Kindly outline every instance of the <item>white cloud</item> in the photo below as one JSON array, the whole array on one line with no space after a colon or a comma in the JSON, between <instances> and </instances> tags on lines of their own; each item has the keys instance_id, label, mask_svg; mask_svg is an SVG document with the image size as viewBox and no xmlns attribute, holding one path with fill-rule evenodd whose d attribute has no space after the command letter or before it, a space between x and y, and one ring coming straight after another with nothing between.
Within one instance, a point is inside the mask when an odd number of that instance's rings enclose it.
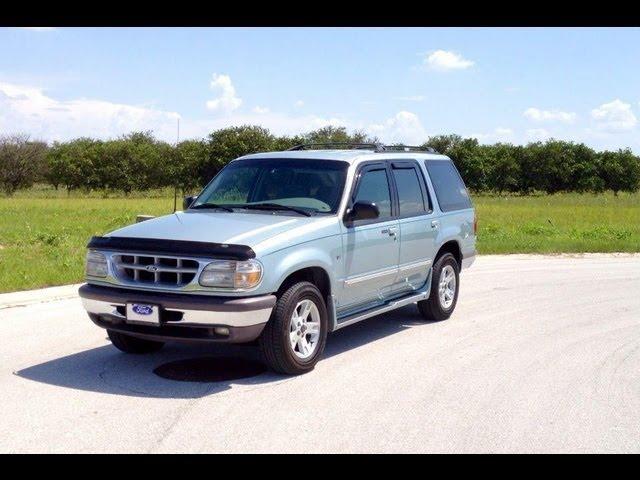
<instances>
[{"instance_id":1,"label":"white cloud","mask_svg":"<svg viewBox=\"0 0 640 480\"><path fill-rule=\"evenodd\" d=\"M591 111L591 116L597 123L597 128L601 130L614 133L631 130L637 125L637 119L632 110L630 104L625 103L618 99L616 99L611 102L603 104Z\"/></svg>"},{"instance_id":2,"label":"white cloud","mask_svg":"<svg viewBox=\"0 0 640 480\"><path fill-rule=\"evenodd\" d=\"M294 104L294 105L296 108L300 108L304 106L304 101L300 100L297 100Z\"/></svg>"},{"instance_id":3,"label":"white cloud","mask_svg":"<svg viewBox=\"0 0 640 480\"><path fill-rule=\"evenodd\" d=\"M535 128L533 129L528 129L526 132L526 136L529 140L536 141L545 140L551 137L550 133L546 129L540 128Z\"/></svg>"},{"instance_id":4,"label":"white cloud","mask_svg":"<svg viewBox=\"0 0 640 480\"><path fill-rule=\"evenodd\" d=\"M175 141L177 120L181 116L176 112L172 112L140 106L121 104L100 100L90 99L58 100L46 95L41 88L0 82L0 132L16 133L21 132L28 133L34 138L40 138L46 140L62 140L84 136L103 138L113 137L136 130L153 130L157 137Z\"/></svg>"},{"instance_id":5,"label":"white cloud","mask_svg":"<svg viewBox=\"0 0 640 480\"><path fill-rule=\"evenodd\" d=\"M466 59L454 52L442 50L437 50L428 54L424 61L425 65L429 68L436 71L445 71L466 69L474 65L474 62Z\"/></svg>"},{"instance_id":6,"label":"white cloud","mask_svg":"<svg viewBox=\"0 0 640 480\"><path fill-rule=\"evenodd\" d=\"M266 128L276 135L293 135L306 132L327 126L350 126L349 122L342 118L332 117L324 117L316 115L295 115L279 112L273 112L257 113L253 111L246 113L235 113L210 119L206 119L181 121L181 138L184 131L184 138L196 138L205 136L214 130L236 126L249 125L258 125Z\"/></svg>"},{"instance_id":7,"label":"white cloud","mask_svg":"<svg viewBox=\"0 0 640 480\"><path fill-rule=\"evenodd\" d=\"M54 27L21 27L22 29L27 30L38 32L45 32L54 31L57 29Z\"/></svg>"},{"instance_id":8,"label":"white cloud","mask_svg":"<svg viewBox=\"0 0 640 480\"><path fill-rule=\"evenodd\" d=\"M402 101L415 102L420 102L424 101L426 97L421 95L417 95L413 96L402 96L394 97L394 100Z\"/></svg>"},{"instance_id":9,"label":"white cloud","mask_svg":"<svg viewBox=\"0 0 640 480\"><path fill-rule=\"evenodd\" d=\"M326 126L344 126L351 131L362 129L386 142L422 143L428 136L417 115L405 110L378 124L370 125L335 116L303 115L270 111L262 107L256 107L252 112L233 112L211 118L197 119L181 117L178 113L149 107L116 103L103 100L83 98L79 99L63 100L52 97L41 88L0 81L0 133L26 133L35 138L47 141L66 140L84 136L103 139L112 138L134 131L151 130L157 138L173 143L176 138L177 119L180 119L180 139L203 137L215 129L244 125L261 125L277 135L292 135L306 132Z\"/></svg>"},{"instance_id":10,"label":"white cloud","mask_svg":"<svg viewBox=\"0 0 640 480\"><path fill-rule=\"evenodd\" d=\"M495 130L495 133L496 135L504 137L513 135L513 130L509 128L499 127L498 126Z\"/></svg>"},{"instance_id":11,"label":"white cloud","mask_svg":"<svg viewBox=\"0 0 640 480\"><path fill-rule=\"evenodd\" d=\"M251 124L263 126L278 135L290 135L309 131L330 125L353 127L343 118L314 115L297 115L274 112L258 106L256 111L246 113L232 112L226 115L207 119L183 118L178 113L148 107L115 103L103 100L89 99L60 100L52 97L40 88L11 83L0 82L0 133L28 133L31 137L48 141L66 140L83 136L98 138L112 138L133 131L152 130L157 138L173 143L176 139L177 119L180 118L180 139L204 137L214 129Z\"/></svg>"},{"instance_id":12,"label":"white cloud","mask_svg":"<svg viewBox=\"0 0 640 480\"><path fill-rule=\"evenodd\" d=\"M419 118L416 114L406 111L399 111L396 115L382 123L369 125L365 130L371 135L377 136L383 143L395 143L420 144L427 140L428 135Z\"/></svg>"},{"instance_id":13,"label":"white cloud","mask_svg":"<svg viewBox=\"0 0 640 480\"><path fill-rule=\"evenodd\" d=\"M549 110L542 110L534 107L530 107L522 113L526 118L538 122L551 122L556 121L564 123L573 123L577 116L574 112L567 112L555 109Z\"/></svg>"},{"instance_id":14,"label":"white cloud","mask_svg":"<svg viewBox=\"0 0 640 480\"><path fill-rule=\"evenodd\" d=\"M214 111L220 111L226 113L232 112L240 107L242 103L242 99L236 96L235 88L232 83L231 79L228 75L220 74L222 75L213 74L212 80L210 86L212 90L219 91L220 96L212 100L207 101L206 104L207 108Z\"/></svg>"},{"instance_id":15,"label":"white cloud","mask_svg":"<svg viewBox=\"0 0 640 480\"><path fill-rule=\"evenodd\" d=\"M268 109L270 108L257 106L253 108L253 112L257 113L258 114L264 114L269 112L270 110Z\"/></svg>"}]
</instances>

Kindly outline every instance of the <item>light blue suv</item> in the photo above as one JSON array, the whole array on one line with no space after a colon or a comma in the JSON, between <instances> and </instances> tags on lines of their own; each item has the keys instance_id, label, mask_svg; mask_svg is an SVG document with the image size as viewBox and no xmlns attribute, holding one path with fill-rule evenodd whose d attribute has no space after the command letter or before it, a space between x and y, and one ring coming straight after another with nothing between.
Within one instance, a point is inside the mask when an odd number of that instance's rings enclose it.
<instances>
[{"instance_id":1,"label":"light blue suv","mask_svg":"<svg viewBox=\"0 0 640 480\"><path fill-rule=\"evenodd\" d=\"M195 197L186 197L183 211L134 224L90 241L86 267L87 283L79 289L83 304L93 322L106 329L114 346L127 353L156 352L167 341L214 341L240 343L258 341L264 360L277 372L296 375L311 370L322 355L328 333L373 316L415 302L425 320L444 320L451 315L457 303L460 270L473 262L476 251L476 221L474 209L460 175L450 159L431 150L374 144L327 145L301 145L288 151L253 154L233 160Z\"/></svg>"}]
</instances>

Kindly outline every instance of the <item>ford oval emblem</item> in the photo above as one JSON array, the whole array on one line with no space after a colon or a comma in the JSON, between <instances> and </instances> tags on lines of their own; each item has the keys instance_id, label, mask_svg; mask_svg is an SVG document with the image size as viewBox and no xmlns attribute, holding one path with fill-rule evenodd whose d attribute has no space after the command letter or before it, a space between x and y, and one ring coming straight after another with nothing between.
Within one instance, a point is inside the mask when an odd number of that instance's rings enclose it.
<instances>
[{"instance_id":1,"label":"ford oval emblem","mask_svg":"<svg viewBox=\"0 0 640 480\"><path fill-rule=\"evenodd\" d=\"M140 315L151 315L153 311L153 309L151 306L134 304L132 307L133 312Z\"/></svg>"},{"instance_id":2,"label":"ford oval emblem","mask_svg":"<svg viewBox=\"0 0 640 480\"><path fill-rule=\"evenodd\" d=\"M144 268L149 272L154 272L158 271L158 267L157 267L153 265L149 265Z\"/></svg>"}]
</instances>

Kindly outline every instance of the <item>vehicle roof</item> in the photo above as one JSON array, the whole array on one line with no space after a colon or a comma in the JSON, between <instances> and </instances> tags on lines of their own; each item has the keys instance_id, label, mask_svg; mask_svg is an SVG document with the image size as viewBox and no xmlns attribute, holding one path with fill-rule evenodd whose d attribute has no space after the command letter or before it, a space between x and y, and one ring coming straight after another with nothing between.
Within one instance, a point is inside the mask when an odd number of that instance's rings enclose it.
<instances>
[{"instance_id":1,"label":"vehicle roof","mask_svg":"<svg viewBox=\"0 0 640 480\"><path fill-rule=\"evenodd\" d=\"M449 160L449 158L445 155L434 153L411 151L390 151L376 152L371 149L344 149L344 150L332 149L322 150L318 149L312 150L280 151L258 153L246 155L238 158L234 160L266 159L270 158L275 159L307 159L343 161L353 164L359 161L370 160L387 160L416 159Z\"/></svg>"}]
</instances>

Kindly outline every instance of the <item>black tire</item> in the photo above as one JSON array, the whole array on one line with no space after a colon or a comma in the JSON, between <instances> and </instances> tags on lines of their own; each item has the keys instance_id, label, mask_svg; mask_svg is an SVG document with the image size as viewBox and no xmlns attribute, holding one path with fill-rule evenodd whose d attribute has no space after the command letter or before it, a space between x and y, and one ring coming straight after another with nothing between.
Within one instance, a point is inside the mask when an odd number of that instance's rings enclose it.
<instances>
[{"instance_id":1,"label":"black tire","mask_svg":"<svg viewBox=\"0 0 640 480\"><path fill-rule=\"evenodd\" d=\"M143 339L110 330L107 330L108 336L114 346L121 351L130 354L140 354L151 353L160 350L165 343Z\"/></svg>"},{"instance_id":2,"label":"black tire","mask_svg":"<svg viewBox=\"0 0 640 480\"><path fill-rule=\"evenodd\" d=\"M313 369L324 351L328 327L328 317L325 302L321 293L315 285L309 282L303 281L291 285L278 299L271 316L263 331L259 340L259 344L263 359L270 368L279 373L290 375L297 375L305 373ZM291 318L298 303L306 299L311 300L317 307L320 319L320 327L319 338L312 355L306 359L299 358L294 352L289 339Z\"/></svg>"},{"instance_id":3,"label":"black tire","mask_svg":"<svg viewBox=\"0 0 640 480\"><path fill-rule=\"evenodd\" d=\"M459 266L454 256L450 253L445 253L437 258L433 266L431 288L429 298L418 302L417 305L420 312L424 319L431 321L440 321L448 319L455 309L457 302L459 290ZM447 266L452 266L455 276L455 291L452 304L447 309L442 305L439 293L439 288L440 278L443 270Z\"/></svg>"}]
</instances>

